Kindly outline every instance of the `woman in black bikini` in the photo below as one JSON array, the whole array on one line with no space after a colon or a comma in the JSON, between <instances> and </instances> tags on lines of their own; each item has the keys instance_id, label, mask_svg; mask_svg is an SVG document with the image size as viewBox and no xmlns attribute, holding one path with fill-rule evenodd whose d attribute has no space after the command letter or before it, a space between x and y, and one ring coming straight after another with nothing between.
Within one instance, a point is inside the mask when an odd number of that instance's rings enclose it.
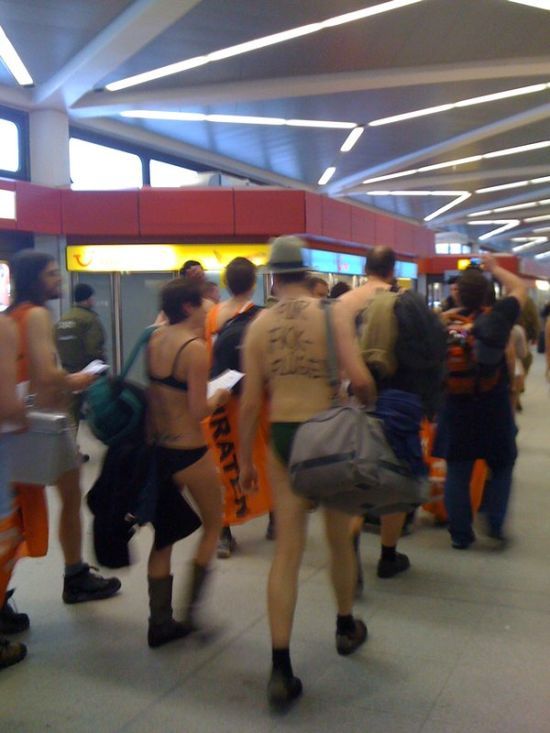
<instances>
[{"instance_id":1,"label":"woman in black bikini","mask_svg":"<svg viewBox=\"0 0 550 733\"><path fill-rule=\"evenodd\" d=\"M151 336L147 357L150 386L148 391L150 436L154 443L160 476L155 539L148 562L148 576L150 607L148 646L155 647L186 635L196 628L194 616L207 574L209 564L215 552L222 522L222 491L213 459L207 448L200 422L229 399L230 393L221 389L207 400L208 359L205 343L196 335L204 332L204 313L200 285L179 278L166 283L161 294L161 307L169 322ZM187 486L199 510L203 525L201 538L192 564L183 622L175 621L172 614L172 590L171 557L173 542L191 532L196 526L185 528L174 526L174 492L181 492Z\"/></svg>"}]
</instances>

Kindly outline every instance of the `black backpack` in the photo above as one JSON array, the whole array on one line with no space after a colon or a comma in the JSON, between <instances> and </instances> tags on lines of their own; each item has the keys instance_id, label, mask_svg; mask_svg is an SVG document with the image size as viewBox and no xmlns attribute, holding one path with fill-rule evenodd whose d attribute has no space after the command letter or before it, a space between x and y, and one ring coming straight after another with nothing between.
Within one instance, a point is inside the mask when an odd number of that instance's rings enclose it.
<instances>
[{"instance_id":1,"label":"black backpack","mask_svg":"<svg viewBox=\"0 0 550 733\"><path fill-rule=\"evenodd\" d=\"M248 325L256 316L262 308L253 304L250 308L228 320L223 326L218 333L213 346L212 365L210 375L212 379L217 377L227 370L232 370L241 371L241 350L245 332Z\"/></svg>"},{"instance_id":2,"label":"black backpack","mask_svg":"<svg viewBox=\"0 0 550 733\"><path fill-rule=\"evenodd\" d=\"M434 312L430 310L425 301L420 295L412 291L406 291L397 297L394 311L398 325L398 333L395 348L395 354L398 364L396 376L400 382L421 398L427 417L433 417L440 405L443 393L445 363L447 351L447 334L440 320Z\"/></svg>"}]
</instances>

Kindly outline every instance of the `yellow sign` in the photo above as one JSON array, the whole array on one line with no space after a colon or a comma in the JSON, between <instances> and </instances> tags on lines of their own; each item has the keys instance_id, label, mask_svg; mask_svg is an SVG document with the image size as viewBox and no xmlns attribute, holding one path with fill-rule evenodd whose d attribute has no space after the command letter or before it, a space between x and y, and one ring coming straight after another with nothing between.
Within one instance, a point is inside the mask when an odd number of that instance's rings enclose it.
<instances>
[{"instance_id":1,"label":"yellow sign","mask_svg":"<svg viewBox=\"0 0 550 733\"><path fill-rule=\"evenodd\" d=\"M125 244L121 245L68 245L66 251L68 271L89 272L154 272L177 271L185 261L191 259L199 261L205 270L220 272L237 256L249 258L257 267L266 264L269 248L267 244L211 244L207 245L153 244Z\"/></svg>"},{"instance_id":2,"label":"yellow sign","mask_svg":"<svg viewBox=\"0 0 550 733\"><path fill-rule=\"evenodd\" d=\"M471 259L469 258L462 258L457 260L457 269L461 271L466 270L471 264Z\"/></svg>"}]
</instances>

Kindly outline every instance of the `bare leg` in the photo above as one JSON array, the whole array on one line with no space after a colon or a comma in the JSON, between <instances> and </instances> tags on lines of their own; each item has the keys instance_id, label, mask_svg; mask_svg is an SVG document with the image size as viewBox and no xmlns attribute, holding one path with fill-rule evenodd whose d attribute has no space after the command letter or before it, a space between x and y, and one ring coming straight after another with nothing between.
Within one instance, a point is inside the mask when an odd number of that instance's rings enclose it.
<instances>
[{"instance_id":1,"label":"bare leg","mask_svg":"<svg viewBox=\"0 0 550 733\"><path fill-rule=\"evenodd\" d=\"M386 547L396 547L404 525L407 513L385 514L381 518L380 532L381 544Z\"/></svg>"},{"instance_id":2,"label":"bare leg","mask_svg":"<svg viewBox=\"0 0 550 733\"><path fill-rule=\"evenodd\" d=\"M66 566L74 565L82 561L82 526L80 510L81 504L80 473L78 468L67 472L60 477L57 482L57 488L61 503L61 511L59 521L59 538Z\"/></svg>"},{"instance_id":3,"label":"bare leg","mask_svg":"<svg viewBox=\"0 0 550 733\"><path fill-rule=\"evenodd\" d=\"M201 538L195 556L195 562L199 565L205 567L209 564L215 553L222 525L223 508L222 501L222 490L213 458L209 450L201 459L188 468L175 474L173 478L182 491L186 485L198 507L203 524Z\"/></svg>"},{"instance_id":4,"label":"bare leg","mask_svg":"<svg viewBox=\"0 0 550 733\"><path fill-rule=\"evenodd\" d=\"M171 571L171 563L172 545L171 545L160 550L156 550L153 543L150 553L148 563L148 576L151 578L163 578L169 576Z\"/></svg>"},{"instance_id":5,"label":"bare leg","mask_svg":"<svg viewBox=\"0 0 550 733\"><path fill-rule=\"evenodd\" d=\"M396 547L406 519L406 513L395 513L397 514L382 515L381 520L380 534L381 540L381 556L378 563L377 570L378 577L385 578L389 578L408 569L410 566L409 558L404 554L396 552Z\"/></svg>"},{"instance_id":6,"label":"bare leg","mask_svg":"<svg viewBox=\"0 0 550 733\"><path fill-rule=\"evenodd\" d=\"M324 510L326 536L330 549L331 559L330 566L331 578L337 602L338 614L343 616L351 614L357 579L357 565L353 545L350 539L350 519L348 515L335 510Z\"/></svg>"},{"instance_id":7,"label":"bare leg","mask_svg":"<svg viewBox=\"0 0 550 733\"><path fill-rule=\"evenodd\" d=\"M269 458L270 478L275 501L275 518L277 529L275 541L275 550L268 582L268 610L272 641L273 649L288 649L297 597L298 573L305 545L307 518L307 503L292 493L289 483L288 474L282 463L272 453Z\"/></svg>"}]
</instances>

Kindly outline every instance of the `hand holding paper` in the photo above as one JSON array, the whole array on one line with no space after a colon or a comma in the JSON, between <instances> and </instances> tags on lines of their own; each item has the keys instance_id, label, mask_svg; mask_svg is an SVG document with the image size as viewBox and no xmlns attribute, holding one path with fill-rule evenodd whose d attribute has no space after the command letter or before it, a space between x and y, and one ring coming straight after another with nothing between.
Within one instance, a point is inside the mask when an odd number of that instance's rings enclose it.
<instances>
[{"instance_id":1,"label":"hand holding paper","mask_svg":"<svg viewBox=\"0 0 550 733\"><path fill-rule=\"evenodd\" d=\"M219 390L230 390L244 377L244 373L234 370L227 370L221 374L208 382L207 393L207 398L209 399Z\"/></svg>"}]
</instances>

